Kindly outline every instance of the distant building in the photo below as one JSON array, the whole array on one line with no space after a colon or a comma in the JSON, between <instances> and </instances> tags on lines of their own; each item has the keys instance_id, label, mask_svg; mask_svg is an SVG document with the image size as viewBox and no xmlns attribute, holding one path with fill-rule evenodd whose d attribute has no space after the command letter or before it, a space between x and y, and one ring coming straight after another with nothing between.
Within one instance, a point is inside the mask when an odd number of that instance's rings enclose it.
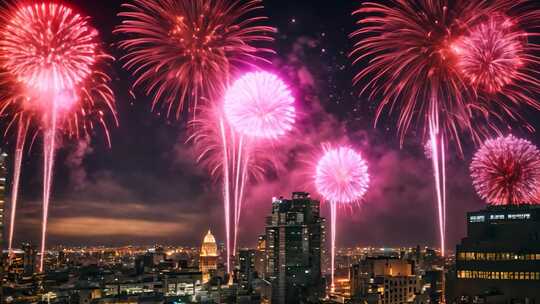
<instances>
[{"instance_id":1,"label":"distant building","mask_svg":"<svg viewBox=\"0 0 540 304\"><path fill-rule=\"evenodd\" d=\"M272 211L266 222L266 235L265 239L266 249L266 279L272 283L272 304L317 302L324 293L324 281L321 274L321 261L322 249L325 243L325 221L320 215L320 202L311 199L308 193L300 192L294 192L291 199L274 199L272 203Z\"/></svg>"},{"instance_id":2,"label":"distant building","mask_svg":"<svg viewBox=\"0 0 540 304\"><path fill-rule=\"evenodd\" d=\"M204 283L208 282L217 269L218 253L216 241L210 230L209 230L204 239L201 247L199 263L199 268L203 275L202 279Z\"/></svg>"},{"instance_id":3,"label":"distant building","mask_svg":"<svg viewBox=\"0 0 540 304\"><path fill-rule=\"evenodd\" d=\"M1 262L2 249L4 248L6 241L4 231L5 233L6 215L5 202L6 190L6 186L7 186L6 182L7 170L6 163L7 153L2 153L0 149L0 260Z\"/></svg>"},{"instance_id":4,"label":"distant building","mask_svg":"<svg viewBox=\"0 0 540 304\"><path fill-rule=\"evenodd\" d=\"M255 270L259 278L265 278L266 276L266 235L260 235L258 238L257 249L256 247L255 258Z\"/></svg>"},{"instance_id":5,"label":"distant building","mask_svg":"<svg viewBox=\"0 0 540 304\"><path fill-rule=\"evenodd\" d=\"M527 205L513 206L489 206L484 210L467 213L467 235L456 248L456 257L455 288L451 291L450 298L475 299L491 303L540 303L540 206Z\"/></svg>"},{"instance_id":6,"label":"distant building","mask_svg":"<svg viewBox=\"0 0 540 304\"><path fill-rule=\"evenodd\" d=\"M419 279L414 273L414 267L413 262L397 258L385 257L367 257L367 258L352 266L350 273L351 292L354 299L371 303L393 304L408 303L414 301L415 295L419 290Z\"/></svg>"},{"instance_id":7,"label":"distant building","mask_svg":"<svg viewBox=\"0 0 540 304\"><path fill-rule=\"evenodd\" d=\"M254 249L243 249L239 251L238 258L238 282L240 286L240 289L245 290L251 292L253 288L252 287L254 281L257 277L257 273L255 269L256 255L257 251Z\"/></svg>"},{"instance_id":8,"label":"distant building","mask_svg":"<svg viewBox=\"0 0 540 304\"><path fill-rule=\"evenodd\" d=\"M34 273L37 269L37 252L35 247L30 244L26 243L24 243L23 245L22 243L23 257L23 275L26 276L30 276L34 274Z\"/></svg>"}]
</instances>

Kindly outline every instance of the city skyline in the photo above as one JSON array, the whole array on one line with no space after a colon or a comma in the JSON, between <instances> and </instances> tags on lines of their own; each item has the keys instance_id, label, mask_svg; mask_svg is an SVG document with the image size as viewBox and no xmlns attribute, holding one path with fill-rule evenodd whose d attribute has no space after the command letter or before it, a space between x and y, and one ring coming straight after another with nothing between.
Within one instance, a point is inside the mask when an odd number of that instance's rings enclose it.
<instances>
[{"instance_id":1,"label":"city skyline","mask_svg":"<svg viewBox=\"0 0 540 304\"><path fill-rule=\"evenodd\" d=\"M295 86L301 114L299 124L292 138L302 135L302 140L283 142L287 152L280 171L272 173L248 191L240 231L240 245L255 245L257 231L263 228L262 219L274 196L286 196L295 191L308 191L318 198L314 190L308 186L302 171L301 158L308 154L310 148L325 141L336 140L360 148L370 163L373 185L360 206L344 210L338 227L339 245L363 244L376 246L391 245L437 245L435 199L429 161L423 156L423 143L408 141L401 150L390 119L385 120L376 129L372 128L373 108L365 98L357 97L349 78L354 72L346 55L352 47L346 36L353 30L354 19L349 15L356 4L330 5L320 1L310 8L308 1L298 1L281 14L286 4L277 2L266 3L265 13L270 17L270 23L278 28L276 47L280 55L273 58L276 70ZM196 165L192 152L186 144L185 121L170 120L148 111L151 97L147 97L139 90L135 91L136 99L130 96L130 84L134 80L116 64L113 69L114 89L117 95L121 126L112 130L113 145L110 150L99 135L90 143L83 141L65 141L59 153L51 203L49 235L49 247L58 244L124 244L130 241L138 243L196 244L200 241L197 233L211 227L220 241L224 239L219 186L211 181L207 173ZM472 157L473 146L467 145L463 159L455 157L449 161L448 218L448 248L452 248L465 234L463 214L481 208L484 204L474 192L468 172L468 165ZM22 187L15 242L31 241L37 244L39 240L40 214L40 151L35 148L24 159ZM72 3L90 16L108 45L108 50L119 58L113 44L119 38L111 34L121 0L101 3L93 7L82 1ZM517 131L515 135L527 138L539 143L535 134ZM531 120L538 128L538 114L531 114ZM329 214L327 204L323 203L322 212L326 218ZM6 146L11 161L12 142Z\"/></svg>"}]
</instances>

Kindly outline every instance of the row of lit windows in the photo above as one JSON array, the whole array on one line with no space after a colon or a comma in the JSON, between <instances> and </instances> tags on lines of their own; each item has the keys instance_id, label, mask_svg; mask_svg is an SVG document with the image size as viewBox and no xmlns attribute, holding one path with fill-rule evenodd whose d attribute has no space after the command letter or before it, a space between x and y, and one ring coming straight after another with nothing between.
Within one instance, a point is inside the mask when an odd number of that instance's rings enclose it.
<instances>
[{"instance_id":1,"label":"row of lit windows","mask_svg":"<svg viewBox=\"0 0 540 304\"><path fill-rule=\"evenodd\" d=\"M457 258L458 260L473 261L475 260L480 261L498 261L521 260L525 260L529 261L534 260L540 260L540 253L526 253L528 254L522 253L519 254L515 253L509 253L499 252L495 253L473 252L459 252Z\"/></svg>"},{"instance_id":2,"label":"row of lit windows","mask_svg":"<svg viewBox=\"0 0 540 304\"><path fill-rule=\"evenodd\" d=\"M463 270L457 272L457 277L463 279L477 279L500 280L540 280L540 272L509 272L487 271Z\"/></svg>"},{"instance_id":3,"label":"row of lit windows","mask_svg":"<svg viewBox=\"0 0 540 304\"><path fill-rule=\"evenodd\" d=\"M527 220L531 219L531 214L529 213L522 213L520 214L491 214L489 217L490 220L503 220L506 218L509 220ZM469 222L474 223L485 222L485 218L486 219L484 215L473 215L469 217Z\"/></svg>"}]
</instances>

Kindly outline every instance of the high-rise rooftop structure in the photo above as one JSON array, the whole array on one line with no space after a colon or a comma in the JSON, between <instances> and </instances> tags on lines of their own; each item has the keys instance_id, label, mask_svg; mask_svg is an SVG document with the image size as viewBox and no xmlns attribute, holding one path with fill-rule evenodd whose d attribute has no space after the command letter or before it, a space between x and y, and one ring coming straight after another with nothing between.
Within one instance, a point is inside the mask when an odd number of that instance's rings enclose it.
<instances>
[{"instance_id":1,"label":"high-rise rooftop structure","mask_svg":"<svg viewBox=\"0 0 540 304\"><path fill-rule=\"evenodd\" d=\"M272 303L279 304L315 302L324 294L324 281L321 274L321 258L325 241L325 220L320 215L320 201L313 200L308 193L300 192L294 192L291 199L274 199L272 203L272 211L266 220L266 235L265 239L266 251L266 278L272 282Z\"/></svg>"},{"instance_id":2,"label":"high-rise rooftop structure","mask_svg":"<svg viewBox=\"0 0 540 304\"><path fill-rule=\"evenodd\" d=\"M467 213L467 235L456 248L456 265L455 286L450 293L450 298L474 298L479 297L490 303L540 303L540 206L528 205L512 205L508 206L490 206L483 210Z\"/></svg>"},{"instance_id":3,"label":"high-rise rooftop structure","mask_svg":"<svg viewBox=\"0 0 540 304\"><path fill-rule=\"evenodd\" d=\"M390 257L367 257L367 258L352 266L350 271L351 289L352 296L357 300L372 303L392 304L411 303L414 299L416 294L419 290L419 278L414 272L414 262L402 259Z\"/></svg>"}]
</instances>

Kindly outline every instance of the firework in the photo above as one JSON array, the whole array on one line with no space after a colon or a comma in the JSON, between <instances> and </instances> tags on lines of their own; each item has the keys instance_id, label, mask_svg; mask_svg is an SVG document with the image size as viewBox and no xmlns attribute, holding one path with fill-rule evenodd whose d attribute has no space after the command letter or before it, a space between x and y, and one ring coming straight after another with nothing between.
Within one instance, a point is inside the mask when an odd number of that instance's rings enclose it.
<instances>
[{"instance_id":1,"label":"firework","mask_svg":"<svg viewBox=\"0 0 540 304\"><path fill-rule=\"evenodd\" d=\"M9 6L6 13L2 15L2 33L0 41L0 63L4 71L1 75L3 85L12 84L13 93L2 100L2 113L9 113L13 120L20 120L17 137L16 158L14 177L14 187L18 187L21 157L28 126L31 120L39 123L39 129L43 134L44 152L43 209L40 271L43 271L46 232L57 136L62 133L71 136L88 135L96 123L103 126L110 144L105 115L106 111L115 114L113 93L108 86L110 78L98 68L111 57L100 51L97 31L90 26L87 19L64 5L46 2L32 4L18 3ZM15 210L17 195L14 194L12 210ZM17 193L19 189L15 188L12 193Z\"/></svg>"},{"instance_id":2,"label":"firework","mask_svg":"<svg viewBox=\"0 0 540 304\"><path fill-rule=\"evenodd\" d=\"M336 231L337 208L337 204L349 204L360 200L366 193L370 180L366 161L355 151L347 147L339 147L334 149L328 149L318 163L316 168L315 179L315 185L318 191L326 200L330 202L331 212L331 274L332 280L331 285L334 289L334 271Z\"/></svg>"},{"instance_id":3,"label":"firework","mask_svg":"<svg viewBox=\"0 0 540 304\"><path fill-rule=\"evenodd\" d=\"M487 140L475 155L470 167L474 187L481 198L490 204L497 205L520 204L526 203L527 204L535 202L540 186L540 152L531 142L511 136Z\"/></svg>"},{"instance_id":4,"label":"firework","mask_svg":"<svg viewBox=\"0 0 540 304\"><path fill-rule=\"evenodd\" d=\"M253 137L274 139L282 135L291 130L295 120L295 116L294 99L286 84L275 75L267 72L255 72L246 74L236 81L228 91L224 99L224 110L230 124L240 133Z\"/></svg>"},{"instance_id":5,"label":"firework","mask_svg":"<svg viewBox=\"0 0 540 304\"><path fill-rule=\"evenodd\" d=\"M126 10L118 15L124 20L115 32L125 34L126 39L120 43L120 47L126 50L125 67L133 72L137 78L134 86L145 85L147 95L153 93L153 108L161 101L168 115L174 111L177 119L185 108L195 110L197 103L202 99L213 101L221 96L231 74L240 66L252 66L259 62L268 62L259 55L273 52L269 49L260 47L258 44L273 41L271 35L276 29L262 25L267 18L260 16L247 17L258 12L263 8L261 0L232 1L222 0L200 0L186 1L164 0L160 1L144 0L134 0L122 6Z\"/></svg>"},{"instance_id":6,"label":"firework","mask_svg":"<svg viewBox=\"0 0 540 304\"><path fill-rule=\"evenodd\" d=\"M269 152L267 148L237 132L228 122L222 109L218 105L202 108L199 115L189 124L194 131L188 140L194 143L197 156L197 161L207 168L213 177L223 185L223 198L225 221L227 256L227 264L230 268L229 256L235 254L237 243L238 228L246 187L250 180L256 181L264 178L264 174L269 170L277 168L277 163L273 153ZM231 211L231 201L233 206Z\"/></svg>"},{"instance_id":7,"label":"firework","mask_svg":"<svg viewBox=\"0 0 540 304\"><path fill-rule=\"evenodd\" d=\"M368 92L371 100L380 97L376 115L376 122L387 110L398 109L397 127L402 142L412 126L419 126L430 141L437 197L441 251L445 253L445 151L448 141L453 141L461 152L460 134L467 132L476 143L493 131L499 132L500 125L505 125L510 121L518 121L527 127L528 123L522 119L519 112L522 104L540 109L540 104L530 96L540 91L536 69L539 61L534 52L539 47L526 39L528 30L537 30L540 14L529 0L464 1L411 1L407 0L388 3L366 2L354 14L361 16L358 23L361 27L350 36L357 40L351 55L355 63L370 62L354 77L354 82L363 84L362 94Z\"/></svg>"}]
</instances>

